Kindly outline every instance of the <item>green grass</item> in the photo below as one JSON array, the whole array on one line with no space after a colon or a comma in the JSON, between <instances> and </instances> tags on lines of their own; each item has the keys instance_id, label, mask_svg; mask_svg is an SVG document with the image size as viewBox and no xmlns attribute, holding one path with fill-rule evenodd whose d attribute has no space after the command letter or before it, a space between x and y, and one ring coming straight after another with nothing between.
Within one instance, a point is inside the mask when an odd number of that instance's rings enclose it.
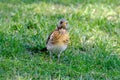
<instances>
[{"instance_id":1,"label":"green grass","mask_svg":"<svg viewBox=\"0 0 120 80\"><path fill-rule=\"evenodd\" d=\"M36 0L0 0L0 80L38 80L42 79L47 80L52 79L61 80L69 80L73 79L80 80L120 80L120 0L59 0L61 1L53 0L40 0L42 1ZM45 43L48 36L50 32L54 30L60 18L66 18L69 22L69 31L71 40L68 48L61 57L61 64L57 64L57 57L54 58L52 63L50 63L49 58L49 53L43 53L38 51L44 47L45 47ZM30 54L33 53L34 55Z\"/></svg>"}]
</instances>

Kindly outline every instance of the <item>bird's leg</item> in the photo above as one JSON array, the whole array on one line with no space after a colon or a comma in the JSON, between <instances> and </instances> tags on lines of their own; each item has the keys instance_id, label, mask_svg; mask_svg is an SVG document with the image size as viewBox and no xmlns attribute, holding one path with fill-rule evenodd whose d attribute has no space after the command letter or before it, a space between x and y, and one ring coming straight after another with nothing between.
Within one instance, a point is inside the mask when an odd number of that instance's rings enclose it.
<instances>
[{"instance_id":1,"label":"bird's leg","mask_svg":"<svg viewBox=\"0 0 120 80\"><path fill-rule=\"evenodd\" d=\"M58 55L58 63L60 63L60 59L61 51Z\"/></svg>"},{"instance_id":2,"label":"bird's leg","mask_svg":"<svg viewBox=\"0 0 120 80\"><path fill-rule=\"evenodd\" d=\"M52 62L52 52L50 50L50 62Z\"/></svg>"}]
</instances>

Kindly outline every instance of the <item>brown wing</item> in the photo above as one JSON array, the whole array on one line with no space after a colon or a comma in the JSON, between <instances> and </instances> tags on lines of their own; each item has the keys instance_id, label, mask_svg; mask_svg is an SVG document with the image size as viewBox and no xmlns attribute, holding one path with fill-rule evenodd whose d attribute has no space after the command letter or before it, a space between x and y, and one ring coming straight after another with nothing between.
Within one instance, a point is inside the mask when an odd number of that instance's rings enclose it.
<instances>
[{"instance_id":1,"label":"brown wing","mask_svg":"<svg viewBox=\"0 0 120 80\"><path fill-rule=\"evenodd\" d=\"M52 32L49 36L46 43L47 44L50 39L52 44L53 43L54 44L60 42L58 43L63 43L67 44L69 40L69 36L67 32L68 31L64 31L64 33L60 32L62 31L56 30Z\"/></svg>"},{"instance_id":2,"label":"brown wing","mask_svg":"<svg viewBox=\"0 0 120 80\"><path fill-rule=\"evenodd\" d=\"M56 30L50 33L50 34L47 39L46 44L47 44L50 39L52 39L53 36L56 32L57 30L58 32L57 28Z\"/></svg>"}]
</instances>

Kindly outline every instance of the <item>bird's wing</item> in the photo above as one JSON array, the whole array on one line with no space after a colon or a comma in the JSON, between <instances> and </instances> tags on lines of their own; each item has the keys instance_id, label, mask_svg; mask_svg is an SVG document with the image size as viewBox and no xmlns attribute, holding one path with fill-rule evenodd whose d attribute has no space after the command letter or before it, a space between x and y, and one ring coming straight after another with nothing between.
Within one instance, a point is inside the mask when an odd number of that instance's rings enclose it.
<instances>
[{"instance_id":1,"label":"bird's wing","mask_svg":"<svg viewBox=\"0 0 120 80\"><path fill-rule=\"evenodd\" d=\"M47 44L49 40L54 41L55 41L55 40L57 36L59 31L56 30L52 32L48 37L46 43Z\"/></svg>"},{"instance_id":2,"label":"bird's wing","mask_svg":"<svg viewBox=\"0 0 120 80\"><path fill-rule=\"evenodd\" d=\"M49 36L46 43L47 44L50 39L53 44L57 42L57 41L65 43L68 43L69 39L69 36L67 32L63 34L61 34L59 30L56 30L52 32Z\"/></svg>"},{"instance_id":3,"label":"bird's wing","mask_svg":"<svg viewBox=\"0 0 120 80\"><path fill-rule=\"evenodd\" d=\"M47 44L51 36L51 35L53 32L48 36L46 43Z\"/></svg>"}]
</instances>

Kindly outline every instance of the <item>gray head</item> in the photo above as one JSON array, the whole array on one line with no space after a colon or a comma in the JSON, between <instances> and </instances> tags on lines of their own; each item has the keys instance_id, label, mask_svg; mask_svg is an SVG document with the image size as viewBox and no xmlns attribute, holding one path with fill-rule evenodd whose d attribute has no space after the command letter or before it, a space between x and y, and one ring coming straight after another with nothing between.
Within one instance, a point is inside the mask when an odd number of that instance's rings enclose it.
<instances>
[{"instance_id":1,"label":"gray head","mask_svg":"<svg viewBox=\"0 0 120 80\"><path fill-rule=\"evenodd\" d=\"M57 28L60 29L67 29L68 21L64 19L61 19L58 24Z\"/></svg>"}]
</instances>

